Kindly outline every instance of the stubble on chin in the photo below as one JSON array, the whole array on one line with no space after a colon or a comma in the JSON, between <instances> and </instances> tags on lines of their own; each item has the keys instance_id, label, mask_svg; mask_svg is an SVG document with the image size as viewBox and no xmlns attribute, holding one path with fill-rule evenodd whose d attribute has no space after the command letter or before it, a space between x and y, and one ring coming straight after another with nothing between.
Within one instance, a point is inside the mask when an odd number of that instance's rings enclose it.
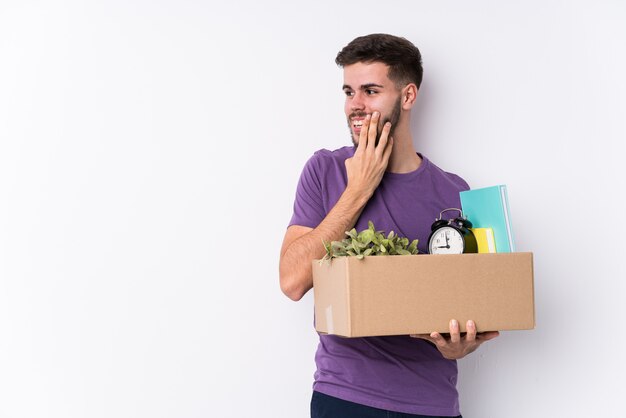
<instances>
[{"instance_id":1,"label":"stubble on chin","mask_svg":"<svg viewBox=\"0 0 626 418\"><path fill-rule=\"evenodd\" d=\"M355 140L355 135L351 128L350 131L350 137L352 141L354 147L355 149L358 145L358 143L356 139Z\"/></svg>"}]
</instances>

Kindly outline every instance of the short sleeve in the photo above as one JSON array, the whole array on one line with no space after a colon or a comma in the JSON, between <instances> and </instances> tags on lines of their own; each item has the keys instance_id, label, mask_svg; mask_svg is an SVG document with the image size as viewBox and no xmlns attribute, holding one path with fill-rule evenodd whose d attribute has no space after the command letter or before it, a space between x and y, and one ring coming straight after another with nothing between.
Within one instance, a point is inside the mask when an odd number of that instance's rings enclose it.
<instances>
[{"instance_id":1,"label":"short sleeve","mask_svg":"<svg viewBox=\"0 0 626 418\"><path fill-rule=\"evenodd\" d=\"M323 202L323 193L321 180L322 176L319 158L319 154L315 153L307 162L302 172L298 183L293 210L293 215L288 226L295 225L305 226L313 228L317 227L325 217L326 213Z\"/></svg>"}]
</instances>

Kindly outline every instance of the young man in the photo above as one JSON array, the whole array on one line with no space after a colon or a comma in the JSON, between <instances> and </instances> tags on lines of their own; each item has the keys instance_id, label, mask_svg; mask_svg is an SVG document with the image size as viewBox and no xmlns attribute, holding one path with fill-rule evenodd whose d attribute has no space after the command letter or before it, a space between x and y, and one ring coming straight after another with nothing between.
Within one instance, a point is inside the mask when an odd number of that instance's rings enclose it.
<instances>
[{"instance_id":1,"label":"young man","mask_svg":"<svg viewBox=\"0 0 626 418\"><path fill-rule=\"evenodd\" d=\"M375 34L356 38L337 54L336 62L344 70L345 113L353 144L334 151L322 150L316 152L304 167L297 189L294 212L282 244L280 264L280 282L282 291L290 298L297 301L312 288L311 260L323 257L325 253L322 241L340 240L350 228L365 229L370 219L379 230L393 231L410 239L419 239L419 251L425 253L431 224L443 208L460 207L459 192L470 187L457 175L443 171L414 149L410 128L410 118L422 78L421 53L406 39L384 34ZM357 338L351 339L322 334L315 359L317 366L310 410L313 418L459 416L456 360L472 352L483 342L497 336L497 332L477 334L474 322L468 321L466 335L460 336L458 322L450 320L450 336L434 333L427 335Z\"/></svg>"}]
</instances>

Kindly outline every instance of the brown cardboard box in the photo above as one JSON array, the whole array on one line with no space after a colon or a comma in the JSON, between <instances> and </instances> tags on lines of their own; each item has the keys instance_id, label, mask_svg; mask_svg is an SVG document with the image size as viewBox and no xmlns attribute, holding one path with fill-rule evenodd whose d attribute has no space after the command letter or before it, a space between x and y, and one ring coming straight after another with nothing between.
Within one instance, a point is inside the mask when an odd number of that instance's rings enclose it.
<instances>
[{"instance_id":1,"label":"brown cardboard box","mask_svg":"<svg viewBox=\"0 0 626 418\"><path fill-rule=\"evenodd\" d=\"M449 332L449 319L457 319L464 333L466 320L474 319L478 331L531 329L535 327L532 253L501 253L491 254L384 256L366 257L360 260L355 257L336 258L330 261L313 260L313 273L316 329L320 332L348 337L376 336L439 332Z\"/></svg>"}]
</instances>

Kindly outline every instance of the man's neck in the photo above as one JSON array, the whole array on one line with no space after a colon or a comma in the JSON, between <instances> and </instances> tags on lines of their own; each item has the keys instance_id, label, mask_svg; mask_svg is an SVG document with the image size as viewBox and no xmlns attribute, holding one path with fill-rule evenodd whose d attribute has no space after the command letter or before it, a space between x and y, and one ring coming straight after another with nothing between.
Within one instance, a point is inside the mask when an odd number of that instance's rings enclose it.
<instances>
[{"instance_id":1,"label":"man's neck","mask_svg":"<svg viewBox=\"0 0 626 418\"><path fill-rule=\"evenodd\" d=\"M409 131L405 132L396 132L394 135L394 142L392 151L386 171L394 173L408 173L417 170L423 160L417 154L412 141L412 137Z\"/></svg>"}]
</instances>

